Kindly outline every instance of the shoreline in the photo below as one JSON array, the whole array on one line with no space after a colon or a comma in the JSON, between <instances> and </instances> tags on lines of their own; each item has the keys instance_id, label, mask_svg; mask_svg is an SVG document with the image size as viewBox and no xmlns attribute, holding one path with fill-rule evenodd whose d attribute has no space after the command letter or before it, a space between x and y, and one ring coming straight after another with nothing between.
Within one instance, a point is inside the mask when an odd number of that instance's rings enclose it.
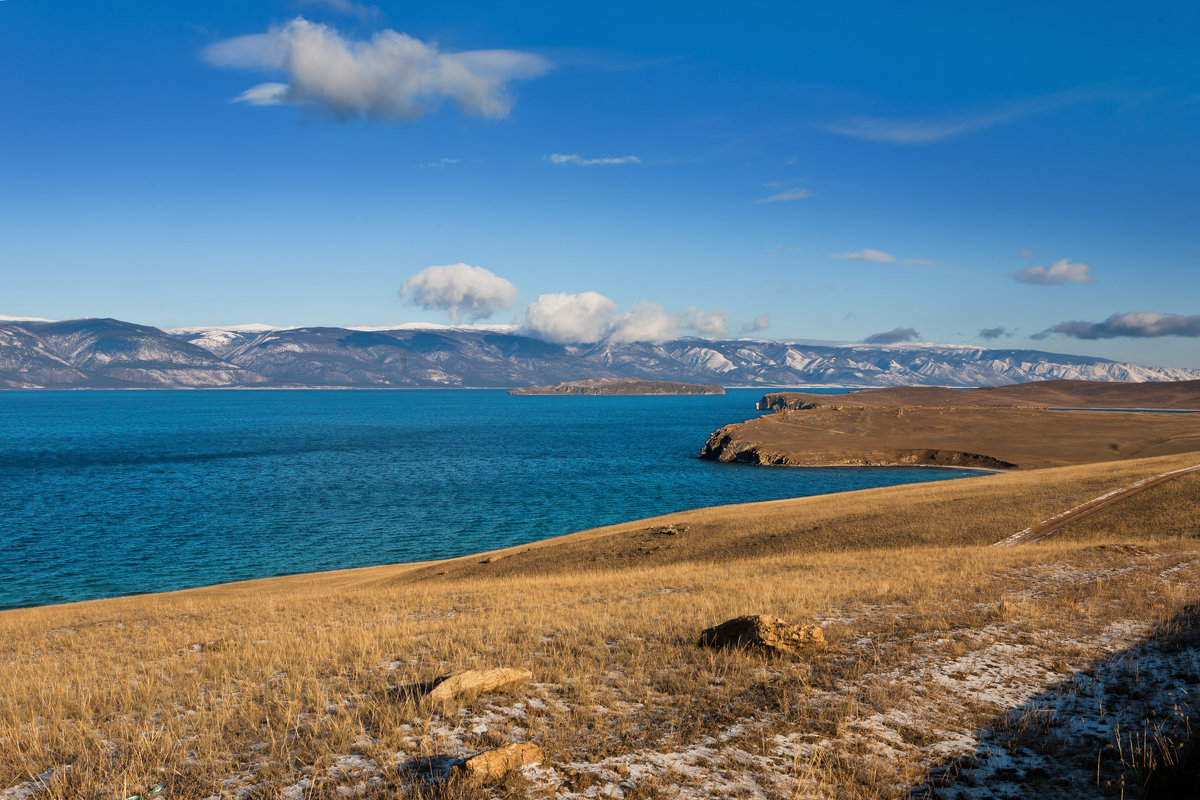
<instances>
[{"instance_id":1,"label":"shoreline","mask_svg":"<svg viewBox=\"0 0 1200 800\"><path fill-rule=\"evenodd\" d=\"M332 578L344 573L349 574L372 570L421 569L466 560L505 555L512 550L548 544L595 531L642 524L682 515L708 513L740 507L828 498L883 489L921 486L924 481L910 482L740 503L731 503L676 510L558 534L545 538L535 539L492 550L474 551L465 554L412 562L392 562L322 570L293 572L146 592L114 595L54 603L0 607L0 617L10 612L65 608L78 605L119 601L135 598L159 597L181 593L218 589L268 581L284 581L309 578ZM793 467L815 470L824 469L874 470L879 469L941 469L980 473L977 477L1010 473L1010 470L994 470L966 467L917 464L877 465L759 465L729 462L738 466L765 467ZM965 475L953 481L973 476Z\"/></svg>"}]
</instances>

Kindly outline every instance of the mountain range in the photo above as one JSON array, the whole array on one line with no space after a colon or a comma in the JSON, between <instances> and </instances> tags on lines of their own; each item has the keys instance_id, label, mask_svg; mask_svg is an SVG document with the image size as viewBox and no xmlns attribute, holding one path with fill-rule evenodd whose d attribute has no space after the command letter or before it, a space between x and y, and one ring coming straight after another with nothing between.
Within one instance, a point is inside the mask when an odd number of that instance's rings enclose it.
<instances>
[{"instance_id":1,"label":"mountain range","mask_svg":"<svg viewBox=\"0 0 1200 800\"><path fill-rule=\"evenodd\" d=\"M118 320L93 318L59 321L0 321L0 389L293 387L366 388L489 387L506 388L596 377L623 377L757 387L937 385L959 387L991 386L1035 380L1060 379L1139 382L1200 379L1200 370L1142 366L1093 357L936 344L840 345L745 339L725 340L682 338L660 343L557 344L533 338L516 331L451 328L369 330L323 327L276 329L260 325L165 330Z\"/></svg>"}]
</instances>

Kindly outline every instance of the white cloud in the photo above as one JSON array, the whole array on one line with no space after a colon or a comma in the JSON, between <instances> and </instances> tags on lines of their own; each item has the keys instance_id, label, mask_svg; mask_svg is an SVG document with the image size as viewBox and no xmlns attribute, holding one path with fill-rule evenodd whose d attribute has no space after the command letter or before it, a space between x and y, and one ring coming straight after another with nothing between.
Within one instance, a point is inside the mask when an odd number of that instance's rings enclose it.
<instances>
[{"instance_id":1,"label":"white cloud","mask_svg":"<svg viewBox=\"0 0 1200 800\"><path fill-rule=\"evenodd\" d=\"M684 314L681 323L678 327L693 331L702 336L723 336L727 334L730 317L730 312L723 308L707 311L693 308L689 308Z\"/></svg>"},{"instance_id":2,"label":"white cloud","mask_svg":"<svg viewBox=\"0 0 1200 800\"><path fill-rule=\"evenodd\" d=\"M831 254L829 258L848 260L858 260L876 263L899 263L907 265L931 265L937 263L931 259L914 258L900 259L886 252L867 248L859 251Z\"/></svg>"},{"instance_id":3,"label":"white cloud","mask_svg":"<svg viewBox=\"0 0 1200 800\"><path fill-rule=\"evenodd\" d=\"M755 333L766 329L771 325L770 316L767 312L757 316L752 322L747 324L742 327L743 332L748 333Z\"/></svg>"},{"instance_id":4,"label":"white cloud","mask_svg":"<svg viewBox=\"0 0 1200 800\"><path fill-rule=\"evenodd\" d=\"M498 309L510 309L517 298L517 289L512 283L484 268L459 263L450 265L432 266L417 273L404 281L399 293L408 303L428 309L444 311L455 320L462 314L472 321L489 317Z\"/></svg>"},{"instance_id":5,"label":"white cloud","mask_svg":"<svg viewBox=\"0 0 1200 800\"><path fill-rule=\"evenodd\" d=\"M579 294L559 293L540 295L526 310L523 328L528 334L545 341L560 343L596 342L608 335L618 306L610 299L594 291L588 291Z\"/></svg>"},{"instance_id":6,"label":"white cloud","mask_svg":"<svg viewBox=\"0 0 1200 800\"><path fill-rule=\"evenodd\" d=\"M707 311L691 307L681 312L670 313L657 303L637 302L628 311L620 312L616 303L609 298L596 292L590 291L577 294L561 293L540 295L527 309L522 327L527 334L548 341L560 343L590 343L605 340L616 343L642 342L659 343L689 332L705 336L721 336L727 333L730 314L725 308Z\"/></svg>"},{"instance_id":7,"label":"white cloud","mask_svg":"<svg viewBox=\"0 0 1200 800\"><path fill-rule=\"evenodd\" d=\"M1013 279L1019 282L1036 285L1060 285L1067 282L1082 283L1095 282L1090 273L1090 267L1086 263L1078 262L1072 263L1069 258L1063 258L1053 263L1049 266L1033 266L1018 271L1012 274Z\"/></svg>"},{"instance_id":8,"label":"white cloud","mask_svg":"<svg viewBox=\"0 0 1200 800\"><path fill-rule=\"evenodd\" d=\"M573 165L584 166L607 165L638 164L643 163L639 157L631 155L616 157L584 158L576 153L568 154L554 153L543 157L556 165Z\"/></svg>"},{"instance_id":9,"label":"white cloud","mask_svg":"<svg viewBox=\"0 0 1200 800\"><path fill-rule=\"evenodd\" d=\"M1031 259L1033 256L1033 252L1028 248L1021 248L1020 253L1021 257L1025 259Z\"/></svg>"},{"instance_id":10,"label":"white cloud","mask_svg":"<svg viewBox=\"0 0 1200 800\"><path fill-rule=\"evenodd\" d=\"M273 82L268 82L257 85L246 90L236 97L232 102L239 102L257 106L265 106L282 105L287 104L288 84Z\"/></svg>"},{"instance_id":11,"label":"white cloud","mask_svg":"<svg viewBox=\"0 0 1200 800\"><path fill-rule=\"evenodd\" d=\"M838 259L860 260L875 263L895 263L897 260L895 256L885 252L873 249L865 249L859 251L831 254L829 258Z\"/></svg>"},{"instance_id":12,"label":"white cloud","mask_svg":"<svg viewBox=\"0 0 1200 800\"><path fill-rule=\"evenodd\" d=\"M444 157L435 161L419 164L417 168L442 168L459 163L461 159L455 158L448 158Z\"/></svg>"},{"instance_id":13,"label":"white cloud","mask_svg":"<svg viewBox=\"0 0 1200 800\"><path fill-rule=\"evenodd\" d=\"M350 0L297 0L302 5L322 7L330 11L348 16L352 16L365 21L378 17L381 13L377 7L368 5Z\"/></svg>"},{"instance_id":14,"label":"white cloud","mask_svg":"<svg viewBox=\"0 0 1200 800\"><path fill-rule=\"evenodd\" d=\"M514 80L538 76L550 69L549 61L535 54L509 50L442 52L435 45L392 30L379 31L368 40L349 40L331 27L299 17L266 33L237 37L215 43L204 50L204 58L215 66L285 72L288 83L265 83L244 92L236 100L257 105L303 105L341 117L411 120L434 110L445 100L453 100L464 112L493 118L507 116L513 103L508 86Z\"/></svg>"},{"instance_id":15,"label":"white cloud","mask_svg":"<svg viewBox=\"0 0 1200 800\"><path fill-rule=\"evenodd\" d=\"M807 189L796 189L798 190L787 191L763 198L757 199L753 202L756 204L782 202L813 197L815 193Z\"/></svg>"}]
</instances>

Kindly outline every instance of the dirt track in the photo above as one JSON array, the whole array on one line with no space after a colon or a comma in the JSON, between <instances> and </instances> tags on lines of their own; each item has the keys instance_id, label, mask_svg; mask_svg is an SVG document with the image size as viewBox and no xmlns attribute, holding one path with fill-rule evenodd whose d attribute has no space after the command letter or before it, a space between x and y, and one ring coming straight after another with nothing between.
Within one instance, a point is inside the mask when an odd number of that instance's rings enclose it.
<instances>
[{"instance_id":1,"label":"dirt track","mask_svg":"<svg viewBox=\"0 0 1200 800\"><path fill-rule=\"evenodd\" d=\"M1148 477L1088 501L1069 510L1037 523L1007 538L993 544L994 547L1008 547L1034 543L1108 506L1183 474L1200 471L1200 464Z\"/></svg>"}]
</instances>

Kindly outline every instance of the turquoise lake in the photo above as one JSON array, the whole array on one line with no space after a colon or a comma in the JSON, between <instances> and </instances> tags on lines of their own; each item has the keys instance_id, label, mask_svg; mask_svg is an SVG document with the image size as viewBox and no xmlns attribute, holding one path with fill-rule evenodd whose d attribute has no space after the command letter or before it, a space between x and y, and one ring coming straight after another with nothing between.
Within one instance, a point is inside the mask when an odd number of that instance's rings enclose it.
<instances>
[{"instance_id":1,"label":"turquoise lake","mask_svg":"<svg viewBox=\"0 0 1200 800\"><path fill-rule=\"evenodd\" d=\"M821 469L766 468L701 461L696 456L712 430L756 415L761 390L731 390L725 396L663 397L511 397L497 390L233 391L140 391L0 392L0 609L167 590L275 575L457 556L536 540L600 525L702 506L782 498L970 475L962 471L921 468Z\"/></svg>"}]
</instances>

